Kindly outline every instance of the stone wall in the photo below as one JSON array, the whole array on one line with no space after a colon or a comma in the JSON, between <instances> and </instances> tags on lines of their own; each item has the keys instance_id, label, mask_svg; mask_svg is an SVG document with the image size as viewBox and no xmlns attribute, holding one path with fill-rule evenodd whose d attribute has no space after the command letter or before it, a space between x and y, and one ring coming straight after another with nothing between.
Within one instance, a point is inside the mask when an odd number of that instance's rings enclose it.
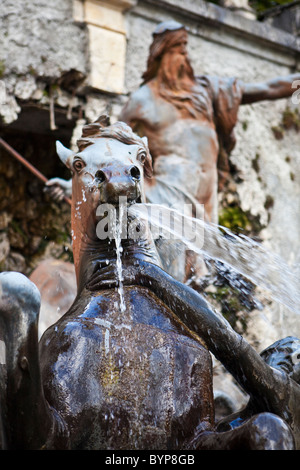
<instances>
[{"instance_id":1,"label":"stone wall","mask_svg":"<svg viewBox=\"0 0 300 470\"><path fill-rule=\"evenodd\" d=\"M300 36L300 0L295 0L284 5L279 5L269 10L265 13L260 16L266 22L277 28L281 29L290 33L297 37Z\"/></svg>"},{"instance_id":2,"label":"stone wall","mask_svg":"<svg viewBox=\"0 0 300 470\"><path fill-rule=\"evenodd\" d=\"M55 139L60 139L65 145L74 146L83 124L93 120L104 112L109 112L115 121L129 94L139 86L146 64L152 31L158 22L172 18L189 26L189 53L196 73L238 77L246 82L264 81L299 70L300 47L299 38L270 25L200 0L190 0L180 3L174 0L115 0L110 2L97 0L52 1L36 0L30 2L3 0L0 21L1 40L0 64L2 135L29 159L42 167L48 177L66 174L55 154ZM232 176L220 198L220 221L232 228L235 223L242 224L246 234L257 237L267 247L276 252L291 266L299 262L300 228L299 196L300 188L299 104L284 99L274 102L264 102L240 108L238 125L236 129L237 144L231 156ZM247 335L260 350L281 336L291 334L300 336L300 315L269 299L263 311L255 310L248 316ZM22 245L16 250L6 239L14 220L21 224L25 214L16 213L10 204L3 210L7 215L1 233L4 244L4 258L13 252L22 254ZM44 138L47 143L48 162L32 156L31 144L37 152L41 145L33 142ZM33 245L26 256L24 270L27 274L36 265L29 262L35 254ZM4 161L10 158L1 151L2 181L8 181ZM20 166L13 161L13 174L22 181ZM50 204L39 185L41 202ZM56 232L48 241L56 245L59 238ZM31 200L33 196L25 191L24 199ZM3 182L0 191L8 191ZM265 299L264 292L257 294Z\"/></svg>"},{"instance_id":3,"label":"stone wall","mask_svg":"<svg viewBox=\"0 0 300 470\"><path fill-rule=\"evenodd\" d=\"M1 50L0 54L1 74L6 86L6 102L1 105L1 115L7 124L17 119L17 114L20 110L19 100L25 101L32 100L45 106L49 104L49 96L63 76L71 71L76 71L79 77L87 71L87 37L86 26L74 22L72 14L73 5L72 0L47 2L42 0L34 0L30 2L4 0L1 6L0 26L1 36Z\"/></svg>"}]
</instances>

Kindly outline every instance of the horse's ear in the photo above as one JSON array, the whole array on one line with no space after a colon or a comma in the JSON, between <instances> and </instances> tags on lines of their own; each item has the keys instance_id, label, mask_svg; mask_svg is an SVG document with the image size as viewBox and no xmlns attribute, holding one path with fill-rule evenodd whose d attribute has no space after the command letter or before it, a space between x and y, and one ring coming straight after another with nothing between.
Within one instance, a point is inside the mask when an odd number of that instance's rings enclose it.
<instances>
[{"instance_id":1,"label":"horse's ear","mask_svg":"<svg viewBox=\"0 0 300 470\"><path fill-rule=\"evenodd\" d=\"M56 150L58 155L63 163L68 167L72 166L71 165L71 156L75 155L73 154L75 153L71 150L63 146L63 145L60 141L56 141Z\"/></svg>"},{"instance_id":2,"label":"horse's ear","mask_svg":"<svg viewBox=\"0 0 300 470\"><path fill-rule=\"evenodd\" d=\"M143 136L142 139L146 147L148 147L148 138L145 136Z\"/></svg>"},{"instance_id":3,"label":"horse's ear","mask_svg":"<svg viewBox=\"0 0 300 470\"><path fill-rule=\"evenodd\" d=\"M95 122L100 124L102 128L103 127L107 127L110 126L110 118L109 116L105 114L106 115L101 115Z\"/></svg>"}]
</instances>

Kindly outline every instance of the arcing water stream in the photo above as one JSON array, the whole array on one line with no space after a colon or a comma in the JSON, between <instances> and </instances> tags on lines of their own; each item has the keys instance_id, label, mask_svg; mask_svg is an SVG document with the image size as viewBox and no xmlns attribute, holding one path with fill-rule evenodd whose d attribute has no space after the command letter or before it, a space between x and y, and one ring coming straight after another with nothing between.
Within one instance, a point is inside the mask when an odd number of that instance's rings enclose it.
<instances>
[{"instance_id":1,"label":"arcing water stream","mask_svg":"<svg viewBox=\"0 0 300 470\"><path fill-rule=\"evenodd\" d=\"M286 306L295 313L299 313L300 297L300 280L294 271L276 254L266 249L260 244L245 236L241 235L237 236L225 227L206 223L201 219L197 219L184 215L176 210L161 205L151 204L135 204L130 207L128 213L149 223L154 238L160 237L173 240L178 244L178 240L187 248L207 258L220 261L251 281L255 285L270 292L272 298Z\"/></svg>"},{"instance_id":2,"label":"arcing water stream","mask_svg":"<svg viewBox=\"0 0 300 470\"><path fill-rule=\"evenodd\" d=\"M122 265L121 257L123 249L121 243L122 228L124 221L124 207L121 203L119 211L119 218L115 220L113 227L113 233L115 241L116 246L117 262L116 262L118 281L119 285L118 290L120 297L120 309L123 313L126 309L123 290Z\"/></svg>"}]
</instances>

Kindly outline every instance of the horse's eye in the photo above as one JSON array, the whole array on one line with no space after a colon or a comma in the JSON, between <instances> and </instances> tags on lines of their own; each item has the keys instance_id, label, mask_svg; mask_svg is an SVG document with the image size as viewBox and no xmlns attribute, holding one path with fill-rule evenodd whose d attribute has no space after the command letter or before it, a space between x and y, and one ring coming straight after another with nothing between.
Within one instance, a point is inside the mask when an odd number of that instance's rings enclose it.
<instances>
[{"instance_id":1,"label":"horse's eye","mask_svg":"<svg viewBox=\"0 0 300 470\"><path fill-rule=\"evenodd\" d=\"M78 172L82 170L85 166L85 163L81 160L75 160L75 162L73 164L73 168Z\"/></svg>"},{"instance_id":2,"label":"horse's eye","mask_svg":"<svg viewBox=\"0 0 300 470\"><path fill-rule=\"evenodd\" d=\"M138 155L138 158L141 163L144 163L146 159L147 155L145 151L142 151L144 152L140 152Z\"/></svg>"}]
</instances>

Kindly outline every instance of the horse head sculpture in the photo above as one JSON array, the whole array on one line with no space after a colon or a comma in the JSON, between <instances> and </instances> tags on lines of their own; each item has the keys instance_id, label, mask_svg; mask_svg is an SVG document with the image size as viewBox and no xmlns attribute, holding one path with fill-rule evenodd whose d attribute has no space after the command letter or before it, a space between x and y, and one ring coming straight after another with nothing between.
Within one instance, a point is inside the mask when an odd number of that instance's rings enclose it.
<instances>
[{"instance_id":1,"label":"horse head sculpture","mask_svg":"<svg viewBox=\"0 0 300 470\"><path fill-rule=\"evenodd\" d=\"M101 242L96 232L96 227L99 222L97 215L97 209L101 204L112 205L118 207L121 197L125 198L128 204L145 201L143 180L145 175L150 176L152 171L151 158L147 145L147 139L138 137L125 123L118 122L111 126L107 116L101 116L95 123L85 126L81 138L78 142L79 152L75 153L65 147L57 141L57 151L61 160L72 172L72 232L74 261L77 278L79 283L82 255L89 249L96 251L98 256ZM107 257L107 243L105 243L105 260Z\"/></svg>"}]
</instances>

